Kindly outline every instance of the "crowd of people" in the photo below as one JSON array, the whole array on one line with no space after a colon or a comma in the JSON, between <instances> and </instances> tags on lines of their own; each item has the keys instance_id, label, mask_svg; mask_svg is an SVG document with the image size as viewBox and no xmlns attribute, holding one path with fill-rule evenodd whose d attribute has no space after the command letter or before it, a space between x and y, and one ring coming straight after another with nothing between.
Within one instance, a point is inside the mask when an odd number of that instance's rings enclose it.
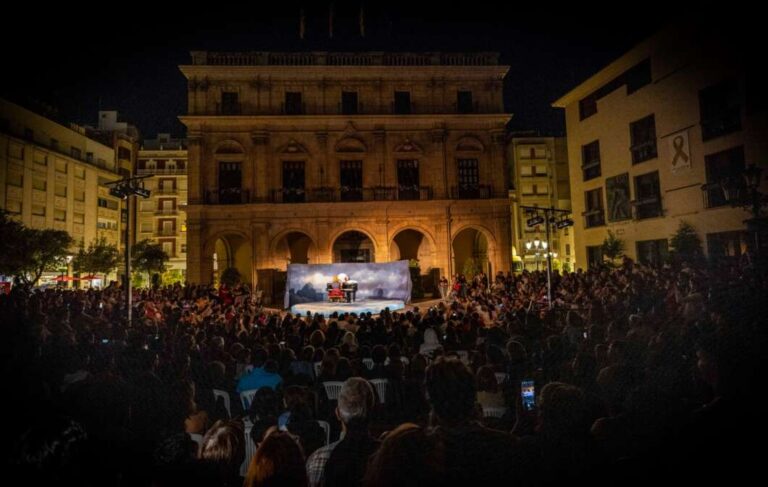
<instances>
[{"instance_id":1,"label":"crowd of people","mask_svg":"<svg viewBox=\"0 0 768 487\"><path fill-rule=\"evenodd\" d=\"M623 266L552 275L553 306L548 306L545 272L460 277L439 286L444 298L404 311L357 315L301 316L262 307L245 286L221 292L212 286L190 285L135 291L132 326L127 325L124 293L115 285L103 289L30 291L18 286L0 300L7 428L14 441L4 443L11 477L28 484L51 482L85 485L369 486L436 485L549 485L566 481L614 484L663 479L662 472L682 471L690 482L707 479L727 468L729 475L759 465L759 451L746 436L759 433L764 422L759 398L766 335L763 323L767 282L760 271L729 265L647 267L625 259ZM521 401L521 382L534 385L532 399Z\"/></svg>"}]
</instances>

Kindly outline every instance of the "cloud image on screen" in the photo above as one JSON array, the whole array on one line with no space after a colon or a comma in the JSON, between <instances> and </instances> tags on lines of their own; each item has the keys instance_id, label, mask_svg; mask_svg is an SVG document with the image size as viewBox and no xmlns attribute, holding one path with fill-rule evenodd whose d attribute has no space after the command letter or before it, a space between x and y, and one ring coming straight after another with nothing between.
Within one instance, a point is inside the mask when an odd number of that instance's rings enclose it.
<instances>
[{"instance_id":1,"label":"cloud image on screen","mask_svg":"<svg viewBox=\"0 0 768 487\"><path fill-rule=\"evenodd\" d=\"M297 304L322 301L326 300L326 287L328 283L333 282L334 275L345 274L358 283L358 288L356 300L371 299L396 299L409 303L412 285L407 260L386 263L347 263L325 264L292 264L288 265L285 302L286 308Z\"/></svg>"}]
</instances>

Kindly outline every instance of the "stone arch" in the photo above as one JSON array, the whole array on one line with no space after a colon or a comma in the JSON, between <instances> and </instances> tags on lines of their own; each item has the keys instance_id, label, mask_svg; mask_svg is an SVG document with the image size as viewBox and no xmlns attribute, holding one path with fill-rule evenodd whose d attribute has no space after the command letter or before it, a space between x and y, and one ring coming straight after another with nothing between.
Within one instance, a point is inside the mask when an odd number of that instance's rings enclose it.
<instances>
[{"instance_id":1,"label":"stone arch","mask_svg":"<svg viewBox=\"0 0 768 487\"><path fill-rule=\"evenodd\" d=\"M232 139L226 139L221 141L215 145L213 153L218 157L225 156L240 156L240 158L244 157L246 151L244 147L241 143L236 140Z\"/></svg>"},{"instance_id":2,"label":"stone arch","mask_svg":"<svg viewBox=\"0 0 768 487\"><path fill-rule=\"evenodd\" d=\"M204 248L203 259L212 260L212 273L211 280L216 284L222 271L228 267L236 267L241 274L243 282L252 283L254 275L253 248L251 237L247 233L234 229L227 229L216 232L207 238Z\"/></svg>"},{"instance_id":3,"label":"stone arch","mask_svg":"<svg viewBox=\"0 0 768 487\"><path fill-rule=\"evenodd\" d=\"M454 274L459 274L464 272L464 267L468 258L472 258L477 259L480 269L490 276L496 271L493 267L502 265L497 257L498 246L494 233L490 230L482 225L474 224L467 224L459 227L452 233L450 247L452 265Z\"/></svg>"},{"instance_id":4,"label":"stone arch","mask_svg":"<svg viewBox=\"0 0 768 487\"><path fill-rule=\"evenodd\" d=\"M417 249L416 257L419 261L422 272L426 272L428 269L439 266L437 259L437 246L435 238L429 230L420 225L404 224L390 232L391 237L389 241L389 254L390 260L399 260L405 258L411 258L412 253L400 247L404 242L398 242L398 236L408 231L420 233L422 237Z\"/></svg>"},{"instance_id":5,"label":"stone arch","mask_svg":"<svg viewBox=\"0 0 768 487\"><path fill-rule=\"evenodd\" d=\"M272 239L269 249L269 254L274 262L275 266L282 269L289 263L318 263L318 249L317 241L314 237L304 230L297 228L290 228L280 232Z\"/></svg>"},{"instance_id":6,"label":"stone arch","mask_svg":"<svg viewBox=\"0 0 768 487\"><path fill-rule=\"evenodd\" d=\"M371 257L371 262L377 262L377 258L380 258L382 249L373 235L373 233L363 228L356 227L354 228L345 228L334 233L332 237L329 240L330 242L328 250L328 255L330 256L331 262L336 262L337 260L334 250L337 240L346 233L353 232L357 232L365 236L371 242L373 255Z\"/></svg>"}]
</instances>

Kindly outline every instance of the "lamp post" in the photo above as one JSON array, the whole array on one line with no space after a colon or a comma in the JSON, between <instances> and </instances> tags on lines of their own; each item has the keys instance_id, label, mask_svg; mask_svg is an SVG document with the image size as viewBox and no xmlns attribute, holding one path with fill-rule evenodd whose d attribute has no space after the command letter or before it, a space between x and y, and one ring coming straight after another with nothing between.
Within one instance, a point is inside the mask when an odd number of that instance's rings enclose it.
<instances>
[{"instance_id":1,"label":"lamp post","mask_svg":"<svg viewBox=\"0 0 768 487\"><path fill-rule=\"evenodd\" d=\"M131 279L131 259L130 236L131 204L134 196L137 195L147 199L150 195L150 191L144 188L140 181L150 176L136 176L106 183L106 186L110 186L110 195L126 201L125 236L125 278L127 325L131 328L132 320L132 302Z\"/></svg>"},{"instance_id":2,"label":"lamp post","mask_svg":"<svg viewBox=\"0 0 768 487\"><path fill-rule=\"evenodd\" d=\"M543 242L537 238L531 243L526 241L526 249L530 250L532 247L536 249L536 263L538 272L538 265L539 247L545 254L547 266L547 301L549 310L553 308L552 295L552 284L551 280L553 251L549 250L549 242L551 241L552 225L557 229L563 229L573 225L574 223L570 217L571 211L552 207L547 207L543 208L531 206L520 206L531 216L526 222L528 227L533 227L543 224L545 225L546 237ZM539 215L540 211L543 215Z\"/></svg>"},{"instance_id":3,"label":"lamp post","mask_svg":"<svg viewBox=\"0 0 768 487\"><path fill-rule=\"evenodd\" d=\"M66 257L67 267L66 271L67 273L67 277L69 277L71 272L70 268L72 260L73 260L73 255L67 255ZM73 283L71 287L74 287L74 281L72 281ZM70 287L69 283L68 285L67 283L66 287Z\"/></svg>"}]
</instances>

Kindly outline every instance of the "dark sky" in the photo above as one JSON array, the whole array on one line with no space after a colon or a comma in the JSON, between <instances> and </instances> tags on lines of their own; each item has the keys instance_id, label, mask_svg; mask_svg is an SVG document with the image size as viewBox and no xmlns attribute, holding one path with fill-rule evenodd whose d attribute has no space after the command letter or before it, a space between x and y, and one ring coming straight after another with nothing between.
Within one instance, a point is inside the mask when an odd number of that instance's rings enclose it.
<instances>
[{"instance_id":1,"label":"dark sky","mask_svg":"<svg viewBox=\"0 0 768 487\"><path fill-rule=\"evenodd\" d=\"M550 107L550 103L641 40L665 25L691 18L690 9L634 2L617 4L614 13L608 9L563 11L552 2L506 2L497 4L480 1L455 3L445 0L440 8L413 2L365 2L366 38L358 37L358 15L360 2L334 2L336 15L334 40L328 39L328 2L304 2L307 20L306 39L302 42L298 36L299 2L287 1L268 7L256 0L246 7L212 1L207 9L164 7L162 2L146 5L131 2L101 3L78 12L59 5L23 7L17 14L18 24L6 17L5 23L17 26L0 31L3 60L2 93L15 99L32 96L56 107L62 119L94 124L98 108L119 110L122 119L137 125L145 138L152 138L158 132L185 133L176 117L186 110L186 85L177 65L189 63L189 50L410 50L459 51L489 50L502 52L502 62L512 66L505 83L506 109L514 114L511 129L556 134L564 131L563 113Z\"/></svg>"}]
</instances>

